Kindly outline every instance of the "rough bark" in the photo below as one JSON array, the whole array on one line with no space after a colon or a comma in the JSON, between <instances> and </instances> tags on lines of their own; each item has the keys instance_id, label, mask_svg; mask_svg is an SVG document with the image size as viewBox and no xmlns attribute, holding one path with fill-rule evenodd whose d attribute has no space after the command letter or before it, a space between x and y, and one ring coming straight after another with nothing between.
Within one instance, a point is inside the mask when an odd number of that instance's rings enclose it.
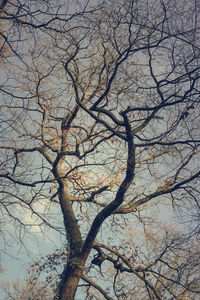
<instances>
[{"instance_id":1,"label":"rough bark","mask_svg":"<svg viewBox=\"0 0 200 300\"><path fill-rule=\"evenodd\" d=\"M70 258L67 265L63 273L63 275L60 286L60 291L59 300L74 300L80 278L84 268L84 264L85 262L77 257L75 257L71 259Z\"/></svg>"}]
</instances>

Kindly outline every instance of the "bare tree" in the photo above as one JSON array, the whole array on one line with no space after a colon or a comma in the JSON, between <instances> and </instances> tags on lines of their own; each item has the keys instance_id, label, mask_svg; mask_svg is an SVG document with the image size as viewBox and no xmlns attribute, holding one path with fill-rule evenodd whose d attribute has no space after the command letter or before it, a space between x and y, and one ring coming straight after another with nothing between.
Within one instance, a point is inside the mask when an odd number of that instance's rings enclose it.
<instances>
[{"instance_id":1,"label":"bare tree","mask_svg":"<svg viewBox=\"0 0 200 300\"><path fill-rule=\"evenodd\" d=\"M138 286L145 286L145 297L152 299L162 299L162 292L156 288L162 282L159 274L156 282L147 276L151 269L142 266L138 268L129 263L127 248L123 246L123 228L127 226L127 222L133 222L133 233L135 219L142 223L155 222L155 208L168 204L185 215L184 208L190 206L190 221L199 209L198 190L197 186L200 173L198 164L199 154L199 53L199 13L200 5L198 1L132 1L84 1L72 3L63 0L55 5L53 1L10 1L2 8L0 19L9 24L18 32L18 40L14 41L11 49L9 38L1 34L13 53L5 58L1 86L1 132L2 136L1 157L1 210L5 220L13 220L20 230L29 228L34 224L41 227L47 226L55 229L60 234L66 233L68 256L60 282L59 299L74 299L80 278L91 286L88 265L100 265L106 261L111 262L116 273L115 281L120 272L126 271L139 278ZM184 290L195 294L200 291L181 279L173 281L172 287L163 282L162 286L168 294L168 300L181 295L174 285L184 286ZM92 284L105 299L112 299L103 287ZM191 238L198 233L198 219L189 230ZM154 257L155 263L162 261L163 250ZM31 213L33 223L28 223L24 216ZM174 244L170 242L165 247L172 249ZM128 299L128 295L121 293L122 299ZM60 208L65 226L61 224ZM113 284L115 297L119 297ZM147 256L148 248L142 252ZM123 249L123 255L118 249ZM171 266L167 261L166 266Z\"/></svg>"},{"instance_id":2,"label":"bare tree","mask_svg":"<svg viewBox=\"0 0 200 300\"><path fill-rule=\"evenodd\" d=\"M50 288L46 288L43 286L38 282L36 274L33 273L29 274L26 280L21 280L17 279L13 281L5 281L1 288L5 295L5 299L8 300L14 299L17 300L28 300L32 299L43 300L48 300L53 299L53 292Z\"/></svg>"},{"instance_id":3,"label":"bare tree","mask_svg":"<svg viewBox=\"0 0 200 300\"><path fill-rule=\"evenodd\" d=\"M123 243L119 244L117 249L104 244L96 244L97 255L91 260L90 264L86 269L87 276L82 273L81 278L82 293L81 298L85 294L87 299L140 299L144 298L157 299L166 299L186 297L189 299L196 299L199 288L199 250L194 241L187 242L182 240L178 231L166 226L157 223L156 226L146 225L142 228L138 228L133 234L129 223L123 235ZM51 254L32 264L29 269L30 273L37 274L37 279L42 278L46 278L42 284L45 288L53 285L55 293L59 285L61 270L69 254L65 249L58 249L55 253ZM102 281L104 289L99 285L99 271L102 276ZM132 238L130 243L130 233Z\"/></svg>"},{"instance_id":4,"label":"bare tree","mask_svg":"<svg viewBox=\"0 0 200 300\"><path fill-rule=\"evenodd\" d=\"M126 230L123 230L123 243L119 244L117 249L104 244L96 244L97 255L90 260L90 264L85 269L86 274L82 274L80 284L81 290L76 297L84 299L140 299L144 298L153 299L196 299L198 295L199 285L199 250L195 242L190 239L189 243L180 237L180 233L172 227L157 223L156 226L151 224L138 227L134 234L130 228L131 224L127 224ZM4 284L3 288L8 296L8 299L15 299L32 300L36 298L52 299L54 292L56 296L59 287L60 277L66 261L69 256L69 252L65 249L57 249L55 253L49 254L38 261L33 262L28 269L29 275L25 281L16 281ZM102 287L99 283L99 272L102 277Z\"/></svg>"}]
</instances>

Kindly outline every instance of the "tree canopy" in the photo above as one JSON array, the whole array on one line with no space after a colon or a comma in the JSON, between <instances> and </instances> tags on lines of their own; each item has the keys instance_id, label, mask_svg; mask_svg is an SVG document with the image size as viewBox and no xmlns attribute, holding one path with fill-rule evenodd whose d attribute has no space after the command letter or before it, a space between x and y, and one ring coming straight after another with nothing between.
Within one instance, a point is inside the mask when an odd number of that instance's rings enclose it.
<instances>
[{"instance_id":1,"label":"tree canopy","mask_svg":"<svg viewBox=\"0 0 200 300\"><path fill-rule=\"evenodd\" d=\"M8 0L0 3L0 61L1 67L0 90L0 129L1 135L0 182L1 235L6 244L15 229L15 238L23 244L23 236L35 225L45 234L49 227L58 235L65 236L65 247L32 267L37 275L46 270L51 273L50 282L55 281L57 288L52 298L63 300L84 299L194 299L200 293L199 282L199 251L198 246L199 224L199 195L198 182L200 174L199 161L199 117L200 37L199 18L200 2L196 0L147 0L143 1L133 0L84 1ZM173 210L175 223L170 224Z\"/></svg>"}]
</instances>

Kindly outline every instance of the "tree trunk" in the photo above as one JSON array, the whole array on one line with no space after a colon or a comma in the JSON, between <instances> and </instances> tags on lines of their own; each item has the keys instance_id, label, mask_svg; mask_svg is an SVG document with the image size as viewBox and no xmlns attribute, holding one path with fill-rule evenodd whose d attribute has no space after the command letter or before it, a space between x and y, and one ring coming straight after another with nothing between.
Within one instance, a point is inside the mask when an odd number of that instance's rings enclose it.
<instances>
[{"instance_id":1,"label":"tree trunk","mask_svg":"<svg viewBox=\"0 0 200 300\"><path fill-rule=\"evenodd\" d=\"M85 260L75 257L70 259L69 260L64 270L60 285L60 293L59 300L74 300L78 285L78 283L82 274L84 268Z\"/></svg>"}]
</instances>

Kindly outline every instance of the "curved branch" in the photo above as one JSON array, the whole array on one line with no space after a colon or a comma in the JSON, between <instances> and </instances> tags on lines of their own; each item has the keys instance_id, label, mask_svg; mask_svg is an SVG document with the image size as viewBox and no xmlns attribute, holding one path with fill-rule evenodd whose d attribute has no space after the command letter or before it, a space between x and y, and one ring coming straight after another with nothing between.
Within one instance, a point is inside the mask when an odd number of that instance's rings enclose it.
<instances>
[{"instance_id":1,"label":"curved branch","mask_svg":"<svg viewBox=\"0 0 200 300\"><path fill-rule=\"evenodd\" d=\"M136 271L136 269L132 267L132 266L128 260L127 260L125 256L121 254L116 250L115 250L109 246L101 244L95 243L95 246L98 247L103 248L110 251L111 252L116 255L128 266L129 270L123 268L122 271L127 271L133 273L147 285L153 292L158 300L162 300L161 299L157 292L153 286L150 282L146 280L147 279L139 274L139 270Z\"/></svg>"},{"instance_id":2,"label":"curved branch","mask_svg":"<svg viewBox=\"0 0 200 300\"><path fill-rule=\"evenodd\" d=\"M179 189L180 187L181 189L183 185L190 182L199 177L200 177L200 171L198 172L189 178L179 183L172 187L169 187L169 185L158 188L155 192L137 201L133 204L128 207L123 206L118 209L117 208L114 212L115 214L128 213L136 211L139 206L143 204L145 204L150 201L150 200L162 195L171 193Z\"/></svg>"},{"instance_id":3,"label":"curved branch","mask_svg":"<svg viewBox=\"0 0 200 300\"><path fill-rule=\"evenodd\" d=\"M114 300L104 291L106 290L104 290L97 284L89 278L84 274L82 274L81 277L81 279L87 282L88 283L96 289L103 295L105 299L110 300Z\"/></svg>"},{"instance_id":4,"label":"curved branch","mask_svg":"<svg viewBox=\"0 0 200 300\"><path fill-rule=\"evenodd\" d=\"M101 226L104 220L108 217L123 203L125 195L134 178L135 162L135 147L133 141L133 137L131 133L131 127L128 121L127 115L123 115L124 120L126 125L126 129L128 144L128 155L127 162L126 175L117 192L114 200L99 213L98 214L95 218L85 241L82 252L83 257L88 256L89 252Z\"/></svg>"}]
</instances>

